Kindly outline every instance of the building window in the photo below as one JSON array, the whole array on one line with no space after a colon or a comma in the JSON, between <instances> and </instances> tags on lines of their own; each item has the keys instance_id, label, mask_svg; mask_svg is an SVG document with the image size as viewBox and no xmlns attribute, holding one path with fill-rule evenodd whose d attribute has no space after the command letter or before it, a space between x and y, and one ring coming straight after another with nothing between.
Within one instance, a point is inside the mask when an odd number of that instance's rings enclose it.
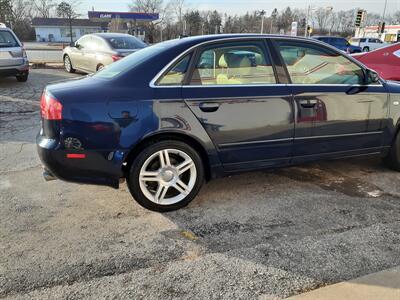
<instances>
[{"instance_id":1,"label":"building window","mask_svg":"<svg viewBox=\"0 0 400 300\"><path fill-rule=\"evenodd\" d=\"M71 37L70 33L70 29L68 28L60 28L61 37ZM72 37L74 38L76 37L76 33L74 29L72 31Z\"/></svg>"}]
</instances>

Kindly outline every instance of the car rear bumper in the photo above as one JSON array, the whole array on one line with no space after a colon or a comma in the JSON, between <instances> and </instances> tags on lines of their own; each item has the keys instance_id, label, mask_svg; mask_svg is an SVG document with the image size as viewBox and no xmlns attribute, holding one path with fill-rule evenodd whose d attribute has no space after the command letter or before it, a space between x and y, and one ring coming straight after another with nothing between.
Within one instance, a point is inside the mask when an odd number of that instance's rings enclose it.
<instances>
[{"instance_id":1,"label":"car rear bumper","mask_svg":"<svg viewBox=\"0 0 400 300\"><path fill-rule=\"evenodd\" d=\"M62 148L57 140L47 138L38 134L36 142L38 155L44 167L44 171L43 175L46 181L52 180L56 178L66 181L78 183L92 184L109 186L115 188L119 188L119 180L122 175L122 159L114 159L119 155L115 154L110 160L110 151L72 151ZM79 158L68 158L68 154L72 154L84 155L85 159Z\"/></svg>"},{"instance_id":2,"label":"car rear bumper","mask_svg":"<svg viewBox=\"0 0 400 300\"><path fill-rule=\"evenodd\" d=\"M29 71L29 62L26 60L24 64L11 66L1 66L0 64L0 76L14 76L23 73L28 73Z\"/></svg>"}]
</instances>

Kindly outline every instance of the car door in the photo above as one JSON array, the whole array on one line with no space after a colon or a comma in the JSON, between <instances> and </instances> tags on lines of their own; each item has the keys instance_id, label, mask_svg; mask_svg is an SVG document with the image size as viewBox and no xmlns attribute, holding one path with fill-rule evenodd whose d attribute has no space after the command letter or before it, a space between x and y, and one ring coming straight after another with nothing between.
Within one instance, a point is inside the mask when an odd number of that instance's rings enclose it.
<instances>
[{"instance_id":1,"label":"car door","mask_svg":"<svg viewBox=\"0 0 400 300\"><path fill-rule=\"evenodd\" d=\"M192 62L190 74L182 90L182 97L204 127L217 149L221 161L228 172L243 169L253 169L284 164L290 162L294 132L294 115L292 99L288 87L283 84L278 84L270 56L264 40L223 41L199 48Z\"/></svg>"},{"instance_id":2,"label":"car door","mask_svg":"<svg viewBox=\"0 0 400 300\"><path fill-rule=\"evenodd\" d=\"M86 70L85 65L86 63L84 54L87 49L90 40L90 36L84 36L77 41L76 40L75 47L71 47L71 52L69 53L73 67L77 69L84 70Z\"/></svg>"},{"instance_id":3,"label":"car door","mask_svg":"<svg viewBox=\"0 0 400 300\"><path fill-rule=\"evenodd\" d=\"M96 72L97 70L97 63L98 65L97 59L97 55L99 51L100 45L99 46L100 42L98 38L94 36L90 36L90 38L85 51L84 54L84 63L85 69L89 72Z\"/></svg>"},{"instance_id":4,"label":"car door","mask_svg":"<svg viewBox=\"0 0 400 300\"><path fill-rule=\"evenodd\" d=\"M286 66L291 82L291 87L295 102L296 110L296 123L294 149L294 157L331 156L349 154L359 154L379 151L383 140L383 135L388 125L387 121L388 109L388 96L384 86L380 83L367 84L364 80L365 70L351 59L338 51L317 43L286 40L277 40L275 44Z\"/></svg>"}]
</instances>

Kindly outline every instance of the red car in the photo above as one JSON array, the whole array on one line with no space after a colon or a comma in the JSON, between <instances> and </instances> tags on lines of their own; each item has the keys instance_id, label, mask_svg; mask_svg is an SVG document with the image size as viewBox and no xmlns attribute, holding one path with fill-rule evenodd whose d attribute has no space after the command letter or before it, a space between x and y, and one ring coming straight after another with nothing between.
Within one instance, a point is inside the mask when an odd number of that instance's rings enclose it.
<instances>
[{"instance_id":1,"label":"red car","mask_svg":"<svg viewBox=\"0 0 400 300\"><path fill-rule=\"evenodd\" d=\"M361 62L368 67L378 72L381 77L387 80L391 80L400 81L400 43L396 43L373 51L359 54L354 54L353 57Z\"/></svg>"}]
</instances>

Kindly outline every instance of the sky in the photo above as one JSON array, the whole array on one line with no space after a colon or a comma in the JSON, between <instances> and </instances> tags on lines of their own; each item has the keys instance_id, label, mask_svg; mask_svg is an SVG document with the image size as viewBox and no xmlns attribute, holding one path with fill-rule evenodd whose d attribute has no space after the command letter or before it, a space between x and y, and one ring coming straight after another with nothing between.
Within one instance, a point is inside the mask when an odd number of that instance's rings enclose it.
<instances>
[{"instance_id":1,"label":"sky","mask_svg":"<svg viewBox=\"0 0 400 300\"><path fill-rule=\"evenodd\" d=\"M249 0L245 1L235 0L186 0L188 8L203 10L218 10L219 12L231 14L243 14L248 11L262 10L262 9L266 10L268 16L272 12L273 8L277 8L278 10L282 10L288 6L292 8L307 8L309 4L315 7L333 7L334 10L345 10L355 8L361 8L374 13L382 14L384 7L385 0L332 0L328 1L324 0L319 1L301 0L282 0L278 1L258 0ZM132 3L132 0L81 0L80 10L82 14L86 15L88 10L91 10L93 6L95 10L104 11L128 11L128 4ZM400 9L400 0L387 0L387 13L389 14ZM166 2L169 0L163 0Z\"/></svg>"}]
</instances>

